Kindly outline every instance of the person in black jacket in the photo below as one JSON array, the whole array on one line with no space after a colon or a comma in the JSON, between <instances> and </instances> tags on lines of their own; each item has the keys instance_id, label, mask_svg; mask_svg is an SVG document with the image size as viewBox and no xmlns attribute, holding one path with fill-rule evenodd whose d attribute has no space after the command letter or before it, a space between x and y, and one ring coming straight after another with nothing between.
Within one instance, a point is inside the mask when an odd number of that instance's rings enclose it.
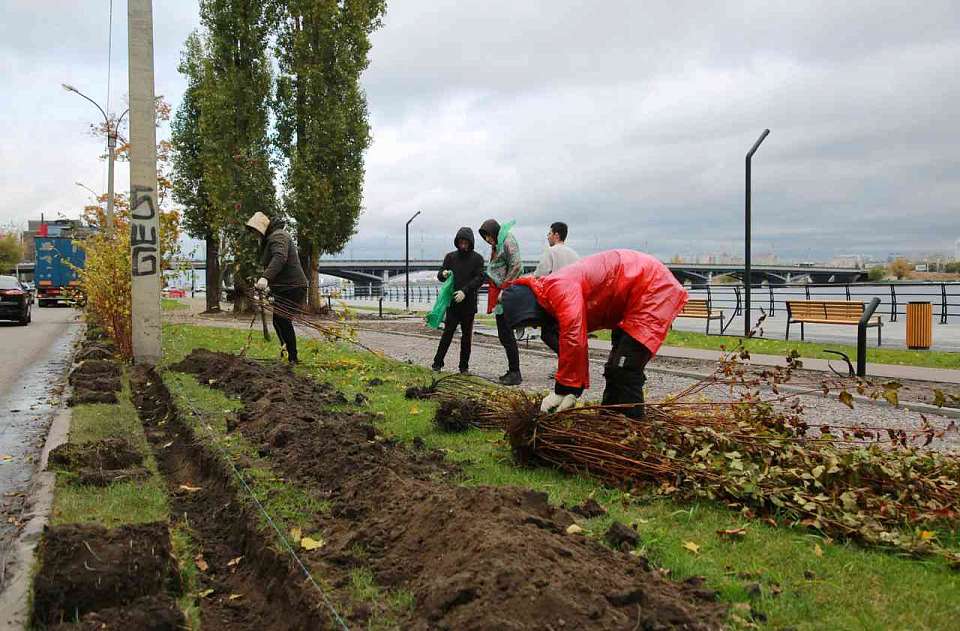
<instances>
[{"instance_id":1,"label":"person in black jacket","mask_svg":"<svg viewBox=\"0 0 960 631\"><path fill-rule=\"evenodd\" d=\"M443 333L431 368L438 372L443 368L445 356L448 350L457 326L461 328L459 372L468 373L472 341L473 325L478 303L478 291L484 281L484 261L482 256L474 251L475 242L473 232L469 227L461 227L457 233L454 242L456 249L445 256L442 267L438 274L438 280L445 281L452 273L455 291L452 304L447 309Z\"/></svg>"},{"instance_id":2,"label":"person in black jacket","mask_svg":"<svg viewBox=\"0 0 960 631\"><path fill-rule=\"evenodd\" d=\"M297 247L281 220L275 218L271 220L263 212L257 212L245 223L248 228L260 237L260 241L258 257L263 269L262 275L255 284L256 289L264 293L269 290L274 297L274 304L285 311L297 313L302 310L305 302L308 282L299 260ZM288 358L291 363L297 363L298 357L296 334L292 321L275 310L272 317L273 324L282 348L286 349Z\"/></svg>"}]
</instances>

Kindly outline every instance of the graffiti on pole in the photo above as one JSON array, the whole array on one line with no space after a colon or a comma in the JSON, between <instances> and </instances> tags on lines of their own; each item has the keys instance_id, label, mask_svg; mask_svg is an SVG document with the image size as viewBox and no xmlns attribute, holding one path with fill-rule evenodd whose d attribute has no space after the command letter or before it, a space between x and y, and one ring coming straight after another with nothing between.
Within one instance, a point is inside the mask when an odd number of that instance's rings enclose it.
<instances>
[{"instance_id":1,"label":"graffiti on pole","mask_svg":"<svg viewBox=\"0 0 960 631\"><path fill-rule=\"evenodd\" d=\"M153 187L133 186L133 200L131 216L131 236L132 276L137 277L156 275L158 271L158 243L156 221L156 209L153 197Z\"/></svg>"}]
</instances>

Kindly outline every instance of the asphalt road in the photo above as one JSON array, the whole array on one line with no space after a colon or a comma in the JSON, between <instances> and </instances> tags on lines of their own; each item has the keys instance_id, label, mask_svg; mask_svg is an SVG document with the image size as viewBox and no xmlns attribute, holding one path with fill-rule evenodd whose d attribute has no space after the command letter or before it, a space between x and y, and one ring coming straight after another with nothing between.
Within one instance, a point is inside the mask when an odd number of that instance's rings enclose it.
<instances>
[{"instance_id":1,"label":"asphalt road","mask_svg":"<svg viewBox=\"0 0 960 631\"><path fill-rule=\"evenodd\" d=\"M38 308L34 305L32 322L26 326L0 321L0 577L9 543L18 530L29 486L37 467L36 463L55 411L59 405L61 382L69 364L72 342L81 327L75 310L67 308Z\"/></svg>"}]
</instances>

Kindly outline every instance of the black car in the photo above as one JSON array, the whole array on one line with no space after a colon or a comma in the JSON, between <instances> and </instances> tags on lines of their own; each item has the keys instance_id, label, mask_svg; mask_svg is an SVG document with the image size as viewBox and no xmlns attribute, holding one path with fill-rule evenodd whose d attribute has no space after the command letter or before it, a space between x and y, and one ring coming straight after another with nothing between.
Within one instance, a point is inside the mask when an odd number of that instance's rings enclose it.
<instances>
[{"instance_id":1,"label":"black car","mask_svg":"<svg viewBox=\"0 0 960 631\"><path fill-rule=\"evenodd\" d=\"M18 322L22 325L27 325L31 320L32 293L24 287L16 277L10 276L0 276L0 320L13 320Z\"/></svg>"}]
</instances>

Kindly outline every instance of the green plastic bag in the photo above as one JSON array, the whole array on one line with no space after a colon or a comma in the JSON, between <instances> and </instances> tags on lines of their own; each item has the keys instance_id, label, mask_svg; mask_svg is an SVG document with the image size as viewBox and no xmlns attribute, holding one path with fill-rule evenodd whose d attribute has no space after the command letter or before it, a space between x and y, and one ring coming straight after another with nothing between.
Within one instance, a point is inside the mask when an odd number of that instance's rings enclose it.
<instances>
[{"instance_id":1,"label":"green plastic bag","mask_svg":"<svg viewBox=\"0 0 960 631\"><path fill-rule=\"evenodd\" d=\"M454 290L454 276L451 274L444 282L439 291L438 296L431 311L426 315L426 322L428 326L434 329L438 329L440 325L444 320L446 312L453 298Z\"/></svg>"}]
</instances>

